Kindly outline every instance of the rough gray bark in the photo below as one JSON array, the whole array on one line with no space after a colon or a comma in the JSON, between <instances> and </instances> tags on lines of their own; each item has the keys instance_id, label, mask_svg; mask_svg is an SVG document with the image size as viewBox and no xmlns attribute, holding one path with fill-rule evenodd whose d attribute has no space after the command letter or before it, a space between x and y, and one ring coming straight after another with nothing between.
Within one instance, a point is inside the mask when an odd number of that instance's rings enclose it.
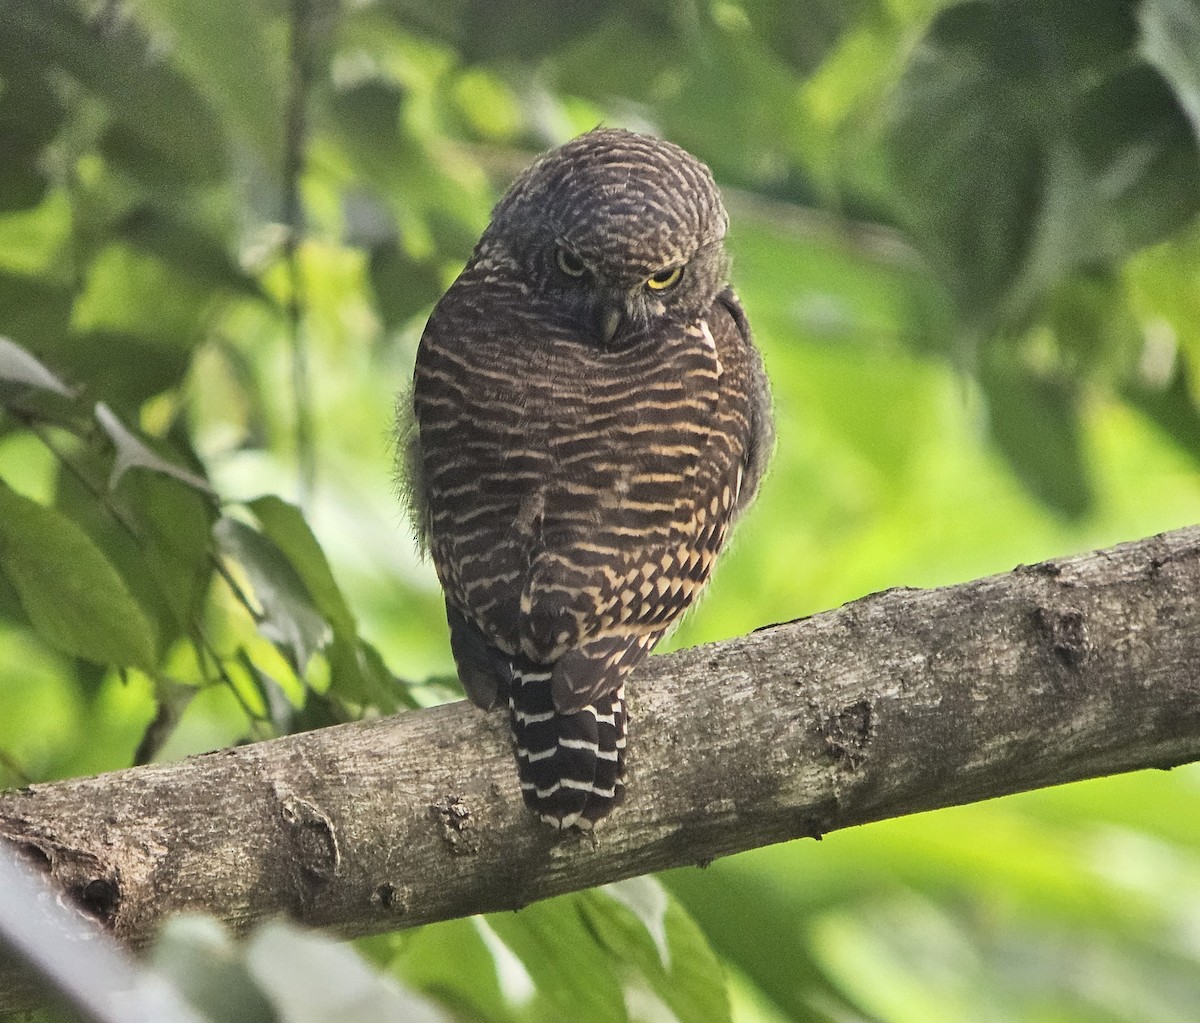
<instances>
[{"instance_id":1,"label":"rough gray bark","mask_svg":"<svg viewBox=\"0 0 1200 1023\"><path fill-rule=\"evenodd\" d=\"M0 832L117 935L134 946L147 940L165 916L184 909L203 910L241 930L265 915L283 913L348 936L485 911L516 908L537 899L667 867L701 863L740 850L886 818L1077 779L1147 767L1163 768L1200 758L1200 526L934 591L889 590L829 612L733 640L651 660L633 680L629 800L592 838L557 834L536 821L521 807L503 714L485 715L462 703L283 738L190 759L0 793Z\"/></svg>"}]
</instances>

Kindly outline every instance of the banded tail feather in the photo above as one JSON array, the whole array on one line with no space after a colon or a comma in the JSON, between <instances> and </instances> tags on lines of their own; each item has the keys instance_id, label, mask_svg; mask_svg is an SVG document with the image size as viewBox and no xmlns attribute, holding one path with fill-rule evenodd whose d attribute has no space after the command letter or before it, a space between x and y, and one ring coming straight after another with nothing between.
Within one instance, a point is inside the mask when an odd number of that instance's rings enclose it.
<instances>
[{"instance_id":1,"label":"banded tail feather","mask_svg":"<svg viewBox=\"0 0 1200 1023\"><path fill-rule=\"evenodd\" d=\"M588 830L623 801L627 715L623 686L575 713L565 714L556 711L551 692L551 671L547 666L513 662L509 692L510 722L513 736L521 791L525 802L545 822L561 830L574 826Z\"/></svg>"}]
</instances>

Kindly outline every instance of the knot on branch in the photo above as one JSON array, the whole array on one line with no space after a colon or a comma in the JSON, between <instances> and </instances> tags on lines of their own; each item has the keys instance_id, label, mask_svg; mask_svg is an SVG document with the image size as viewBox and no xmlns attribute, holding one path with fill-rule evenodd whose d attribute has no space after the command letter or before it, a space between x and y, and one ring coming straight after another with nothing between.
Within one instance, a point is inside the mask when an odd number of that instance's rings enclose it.
<instances>
[{"instance_id":1,"label":"knot on branch","mask_svg":"<svg viewBox=\"0 0 1200 1023\"><path fill-rule=\"evenodd\" d=\"M335 828L329 817L311 802L293 794L280 794L280 815L285 825L297 864L306 877L314 881L324 883L336 876L341 863L341 854Z\"/></svg>"},{"instance_id":2,"label":"knot on branch","mask_svg":"<svg viewBox=\"0 0 1200 1023\"><path fill-rule=\"evenodd\" d=\"M0 829L0 837L8 842L21 860L38 873L47 876L81 913L107 928L112 927L122 900L122 891L119 871L91 853L81 849L73 848L37 835L7 833Z\"/></svg>"},{"instance_id":3,"label":"knot on branch","mask_svg":"<svg viewBox=\"0 0 1200 1023\"><path fill-rule=\"evenodd\" d=\"M385 882L378 885L372 894L371 899L372 903L381 909L397 916L404 916L409 910L409 901L411 897L411 891L408 886L402 885L398 886L389 882Z\"/></svg>"},{"instance_id":4,"label":"knot on branch","mask_svg":"<svg viewBox=\"0 0 1200 1023\"><path fill-rule=\"evenodd\" d=\"M1049 641L1054 652L1068 667L1078 668L1086 661L1091 651L1091 644L1085 616L1081 611L1070 609L1059 611L1039 606L1034 613L1034 622L1039 632Z\"/></svg>"},{"instance_id":5,"label":"knot on branch","mask_svg":"<svg viewBox=\"0 0 1200 1023\"><path fill-rule=\"evenodd\" d=\"M857 769L867 758L867 751L873 732L873 710L870 702L865 698L846 706L824 718L819 727L820 733L831 755L837 760L839 765L850 771Z\"/></svg>"},{"instance_id":6,"label":"knot on branch","mask_svg":"<svg viewBox=\"0 0 1200 1023\"><path fill-rule=\"evenodd\" d=\"M443 840L452 854L458 856L475 854L478 850L478 843L470 832L472 822L470 809L458 795L448 795L442 801L430 804L430 813L441 821Z\"/></svg>"}]
</instances>

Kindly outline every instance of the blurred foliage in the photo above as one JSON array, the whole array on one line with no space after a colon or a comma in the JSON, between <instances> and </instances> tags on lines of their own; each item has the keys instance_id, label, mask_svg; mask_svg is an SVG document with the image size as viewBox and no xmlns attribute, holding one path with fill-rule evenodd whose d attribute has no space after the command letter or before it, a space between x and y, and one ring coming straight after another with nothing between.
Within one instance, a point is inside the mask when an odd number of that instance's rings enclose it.
<instances>
[{"instance_id":1,"label":"blurred foliage","mask_svg":"<svg viewBox=\"0 0 1200 1023\"><path fill-rule=\"evenodd\" d=\"M395 499L389 429L427 311L466 258L504 184L539 151L601 122L660 132L711 164L731 205L735 278L773 377L780 430L774 471L704 604L673 639L686 645L809 613L887 586L948 583L1185 524L1197 518L1200 418L1193 367L1200 363L1200 9L1195 0L711 0L641 3L336 0L192 4L176 0L0 0L0 785L70 776L443 700L456 694L436 581L416 557ZM1195 770L1074 785L770 849L649 881L338 948L320 940L267 930L241 949L205 924L170 932L155 961L215 1019L330 1019L356 996L355 1019L1190 1021L1200 1000L1200 841Z\"/></svg>"}]
</instances>

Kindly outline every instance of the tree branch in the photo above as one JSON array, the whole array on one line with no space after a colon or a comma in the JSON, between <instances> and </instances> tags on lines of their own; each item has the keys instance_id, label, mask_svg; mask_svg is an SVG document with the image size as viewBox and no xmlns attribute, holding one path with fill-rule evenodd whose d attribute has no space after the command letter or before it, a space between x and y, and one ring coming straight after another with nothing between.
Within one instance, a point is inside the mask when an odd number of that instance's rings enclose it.
<instances>
[{"instance_id":1,"label":"tree branch","mask_svg":"<svg viewBox=\"0 0 1200 1023\"><path fill-rule=\"evenodd\" d=\"M880 819L1136 768L1164 768L1200 758L1200 527L1193 528L939 590L886 590L821 615L649 661L633 682L629 799L594 837L559 835L534 820L521 804L503 714L485 715L462 703L316 731L165 764L20 789L0 795L0 837L6 837L121 939L141 945L167 915L189 908L215 914L238 930L277 912L351 936L524 904L559 893Z\"/></svg>"}]
</instances>

